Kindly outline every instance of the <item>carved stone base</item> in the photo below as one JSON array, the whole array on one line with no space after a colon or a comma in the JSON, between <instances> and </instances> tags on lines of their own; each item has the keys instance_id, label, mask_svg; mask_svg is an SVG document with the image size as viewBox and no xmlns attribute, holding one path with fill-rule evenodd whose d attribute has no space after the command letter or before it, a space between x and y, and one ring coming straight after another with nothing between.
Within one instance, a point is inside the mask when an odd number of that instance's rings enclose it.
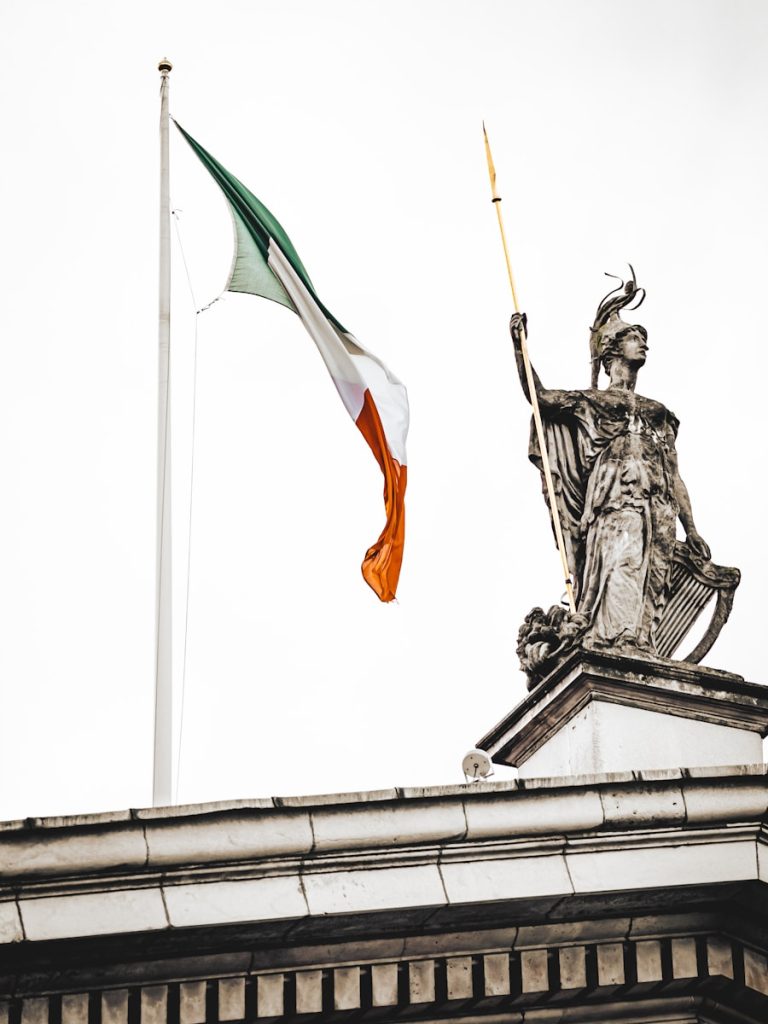
<instances>
[{"instance_id":1,"label":"carved stone base","mask_svg":"<svg viewBox=\"0 0 768 1024\"><path fill-rule=\"evenodd\" d=\"M521 777L548 777L638 770L666 769L762 763L762 737L768 733L768 688L744 681L742 677L693 664L578 649L476 745L489 753L495 763L519 767Z\"/></svg>"}]
</instances>

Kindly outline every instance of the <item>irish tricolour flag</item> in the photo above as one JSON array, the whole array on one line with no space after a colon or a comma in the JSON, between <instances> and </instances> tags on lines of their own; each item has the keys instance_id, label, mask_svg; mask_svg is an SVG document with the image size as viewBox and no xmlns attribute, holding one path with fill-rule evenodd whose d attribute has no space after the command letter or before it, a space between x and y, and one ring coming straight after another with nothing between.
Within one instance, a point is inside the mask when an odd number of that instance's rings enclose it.
<instances>
[{"instance_id":1,"label":"irish tricolour flag","mask_svg":"<svg viewBox=\"0 0 768 1024\"><path fill-rule=\"evenodd\" d=\"M318 348L345 407L369 445L383 473L386 524L378 540L367 550L362 566L363 577L383 602L394 599L401 566L404 542L404 497L407 477L405 444L410 417L405 386L343 327L318 299L307 273L285 231L266 207L177 124L178 128L223 191L231 211L235 227L236 251L226 290L264 296L285 305L297 313Z\"/></svg>"}]
</instances>

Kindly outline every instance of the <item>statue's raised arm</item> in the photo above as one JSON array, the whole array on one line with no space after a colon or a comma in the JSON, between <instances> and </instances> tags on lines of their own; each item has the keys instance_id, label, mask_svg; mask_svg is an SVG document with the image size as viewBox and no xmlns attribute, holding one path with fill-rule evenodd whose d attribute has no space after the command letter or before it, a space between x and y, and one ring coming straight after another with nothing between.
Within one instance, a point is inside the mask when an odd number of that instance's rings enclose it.
<instances>
[{"instance_id":1,"label":"statue's raised arm","mask_svg":"<svg viewBox=\"0 0 768 1024\"><path fill-rule=\"evenodd\" d=\"M510 322L510 331L516 360L516 364L521 386L526 399L530 404L531 400L522 352L523 340L527 335L527 314L513 313ZM553 410L569 403L570 392L565 391L557 391L544 388L535 369L531 365L531 371L540 408L545 408Z\"/></svg>"},{"instance_id":2,"label":"statue's raised arm","mask_svg":"<svg viewBox=\"0 0 768 1024\"><path fill-rule=\"evenodd\" d=\"M648 346L646 328L626 323L618 314L629 305L636 309L645 295L633 278L608 294L600 303L591 332L592 381L589 389L569 391L547 389L533 373L569 563L574 572L577 613L534 609L521 630L519 652L524 667L534 681L557 653L577 640L594 648L634 650L650 656L670 657L715 589L720 597L712 626L694 653L700 658L712 644L728 613L739 572L711 565L709 548L695 527L689 494L678 470L676 443L678 420L664 405L636 393L637 374L646 361ZM510 325L521 382L525 396L530 400L522 356L522 335L527 325L524 316L514 315ZM528 455L541 469L541 451L533 432ZM686 544L676 541L676 523L679 518L687 536ZM601 367L610 381L604 390L597 387Z\"/></svg>"},{"instance_id":3,"label":"statue's raised arm","mask_svg":"<svg viewBox=\"0 0 768 1024\"><path fill-rule=\"evenodd\" d=\"M527 333L527 314L514 312L510 320L510 332L513 343L517 369L522 389L526 399L530 405L531 399L523 356L523 340ZM539 376L531 364L531 372L539 399L541 400L543 389Z\"/></svg>"}]
</instances>

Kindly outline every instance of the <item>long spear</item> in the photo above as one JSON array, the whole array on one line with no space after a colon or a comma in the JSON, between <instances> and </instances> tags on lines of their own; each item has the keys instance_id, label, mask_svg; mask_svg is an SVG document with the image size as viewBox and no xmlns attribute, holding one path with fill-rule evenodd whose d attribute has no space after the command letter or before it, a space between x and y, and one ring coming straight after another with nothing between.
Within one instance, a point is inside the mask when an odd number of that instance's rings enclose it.
<instances>
[{"instance_id":1,"label":"long spear","mask_svg":"<svg viewBox=\"0 0 768 1024\"><path fill-rule=\"evenodd\" d=\"M539 446L542 458L542 464L557 545L564 575L566 592L571 612L576 611L572 580L567 558L554 486L550 468L547 447L527 345L525 326L523 325L521 333L521 351ZM496 190L496 174L485 124L483 123L484 138L492 195L492 203L495 205L515 313L520 312L504 228L501 207L501 199Z\"/></svg>"}]
</instances>

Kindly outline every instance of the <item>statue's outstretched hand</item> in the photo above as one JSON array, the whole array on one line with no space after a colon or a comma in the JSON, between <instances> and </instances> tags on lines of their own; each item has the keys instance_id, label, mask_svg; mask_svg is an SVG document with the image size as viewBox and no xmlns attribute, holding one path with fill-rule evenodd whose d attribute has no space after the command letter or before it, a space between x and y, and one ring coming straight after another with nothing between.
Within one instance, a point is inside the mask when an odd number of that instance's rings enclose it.
<instances>
[{"instance_id":1,"label":"statue's outstretched hand","mask_svg":"<svg viewBox=\"0 0 768 1024\"><path fill-rule=\"evenodd\" d=\"M711 556L710 550L707 544L697 531L692 529L687 534L687 543L695 554L706 560L710 560Z\"/></svg>"},{"instance_id":2,"label":"statue's outstretched hand","mask_svg":"<svg viewBox=\"0 0 768 1024\"><path fill-rule=\"evenodd\" d=\"M521 348L523 336L527 336L527 314L514 313L511 318L510 323L510 332L514 343L516 347Z\"/></svg>"}]
</instances>

